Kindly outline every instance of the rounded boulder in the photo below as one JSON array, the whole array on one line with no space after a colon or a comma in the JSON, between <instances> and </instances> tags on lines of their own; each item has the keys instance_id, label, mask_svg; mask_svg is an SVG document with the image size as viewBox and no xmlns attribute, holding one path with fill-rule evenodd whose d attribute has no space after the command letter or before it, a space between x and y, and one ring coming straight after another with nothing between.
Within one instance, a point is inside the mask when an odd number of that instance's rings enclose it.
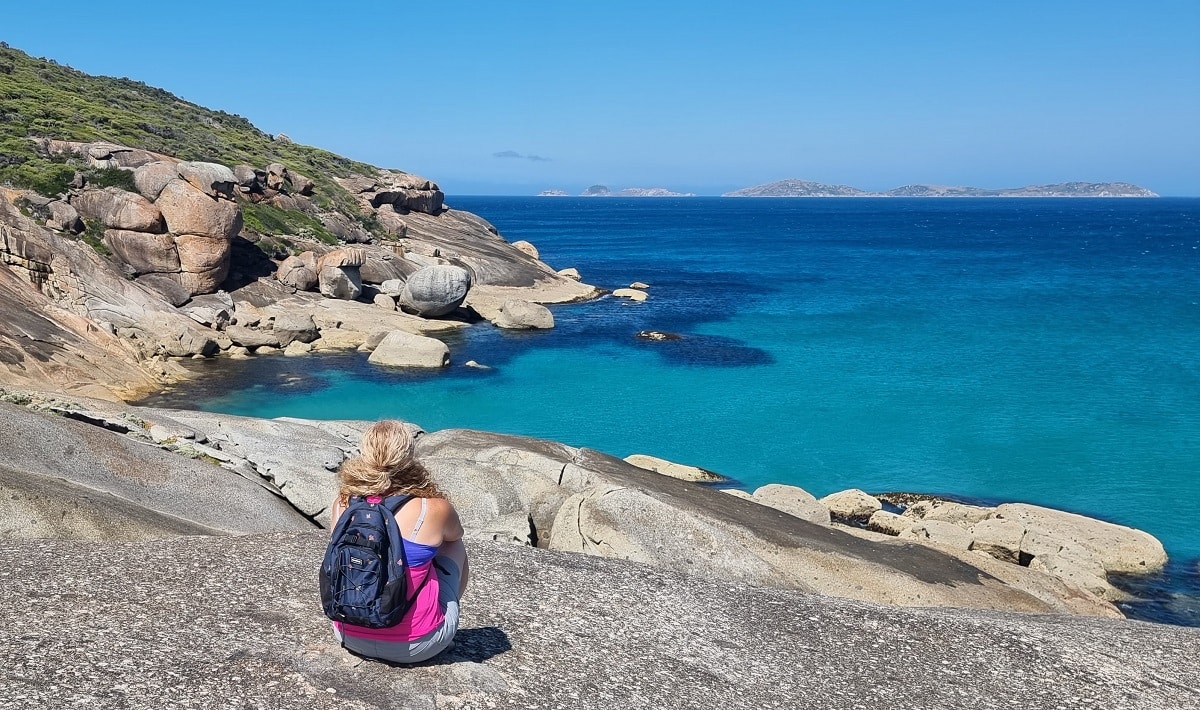
<instances>
[{"instance_id":1,"label":"rounded boulder","mask_svg":"<svg viewBox=\"0 0 1200 710\"><path fill-rule=\"evenodd\" d=\"M434 265L417 270L408 278L400 295L400 305L406 310L424 317L438 317L450 313L461 305L471 287L471 276L466 270L456 266L446 265Z\"/></svg>"}]
</instances>

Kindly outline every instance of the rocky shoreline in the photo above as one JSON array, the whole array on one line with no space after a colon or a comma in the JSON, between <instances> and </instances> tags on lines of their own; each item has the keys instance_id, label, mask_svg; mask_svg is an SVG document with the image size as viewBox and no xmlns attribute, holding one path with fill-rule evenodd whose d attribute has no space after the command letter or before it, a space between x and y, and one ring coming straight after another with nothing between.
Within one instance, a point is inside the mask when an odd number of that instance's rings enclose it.
<instances>
[{"instance_id":1,"label":"rocky shoreline","mask_svg":"<svg viewBox=\"0 0 1200 710\"><path fill-rule=\"evenodd\" d=\"M892 537L833 522L875 518L869 498L852 491L812 501L790 486L773 486L739 495L554 442L465 430L418 432L418 456L462 511L475 575L458 644L444 659L404 672L353 658L334 645L316 602L315 575L336 470L369 422L247 418L8 389L0 395L0 562L0 599L17 612L0 633L0 647L18 706L58 706L69 700L108 704L169 698L278 707L524 707L534 700L557 706L701 707L718 697L731 707L791 706L818 695L866 703L887 688L889 707L1047 707L1084 701L1112 708L1200 707L1200 694L1190 682L1200 630L1129 622L1102 596L1038 570L919 536ZM979 518L983 512L913 501L910 529L937 520ZM1010 514L985 520L1022 521L1031 536L1034 519ZM57 561L51 568L30 566L48 555ZM44 613L55 616L53 629L35 621Z\"/></svg>"}]
</instances>

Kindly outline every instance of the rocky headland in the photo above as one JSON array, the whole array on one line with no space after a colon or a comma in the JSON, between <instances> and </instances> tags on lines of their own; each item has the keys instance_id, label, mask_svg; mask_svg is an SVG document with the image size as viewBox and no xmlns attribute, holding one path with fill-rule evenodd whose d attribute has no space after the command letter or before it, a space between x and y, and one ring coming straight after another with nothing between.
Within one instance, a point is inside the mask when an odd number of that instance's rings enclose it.
<instances>
[{"instance_id":1,"label":"rocky headland","mask_svg":"<svg viewBox=\"0 0 1200 710\"><path fill-rule=\"evenodd\" d=\"M185 375L184 359L294 355L325 349L366 350L379 366L442 367L448 351L437 335L463 327L552 328L550 304L597 296L572 269L554 270L528 242L507 242L485 219L447 207L439 185L417 175L360 164L259 132L237 117L205 110L136 82L95 78L0 47L0 107L6 118L0 166L0 453L0 594L12 618L0 630L6 680L0 698L19 707L192 705L275 707L609 707L794 706L813 701L910 707L1200 707L1191 674L1200 631L1125 621L1108 574L1154 571L1166 561L1160 544L1146 533L1034 506L971 507L924 498L893 508L858 490L819 499L791 485L722 491L719 474L643 455L629 461L553 442L467 430L416 431L419 458L459 508L468 531L474 576L456 649L435 663L403 671L353 658L332 644L314 585L338 469L369 422L250 418L125 403ZM159 123L165 107L198 118L186 124ZM40 91L48 110L37 114L24 99Z\"/></svg>"},{"instance_id":2,"label":"rocky headland","mask_svg":"<svg viewBox=\"0 0 1200 710\"><path fill-rule=\"evenodd\" d=\"M1158 197L1155 193L1145 188L1125 182L1109 182L1099 183L1075 182L996 189L956 186L926 185L922 184L908 185L881 192L875 192L844 185L832 185L796 179L789 179L749 187L725 193L722 197Z\"/></svg>"}]
</instances>

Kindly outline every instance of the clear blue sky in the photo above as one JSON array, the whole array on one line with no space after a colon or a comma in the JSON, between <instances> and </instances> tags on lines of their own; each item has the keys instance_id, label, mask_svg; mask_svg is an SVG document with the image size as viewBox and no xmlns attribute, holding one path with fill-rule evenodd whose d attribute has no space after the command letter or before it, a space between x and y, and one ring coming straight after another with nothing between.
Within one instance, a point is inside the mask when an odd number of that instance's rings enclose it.
<instances>
[{"instance_id":1,"label":"clear blue sky","mask_svg":"<svg viewBox=\"0 0 1200 710\"><path fill-rule=\"evenodd\" d=\"M550 187L576 192L590 184L669 188L708 195L787 177L881 189L917 182L1002 187L1073 180L1135 182L1167 195L1200 195L1200 2L1069 1L951 2L481 2L98 3L90 2L14 3L2 12L0 40L92 74L127 76L166 89L196 103L245 116L263 129L371 163L416 172L438 181L449 194L530 194Z\"/></svg>"}]
</instances>

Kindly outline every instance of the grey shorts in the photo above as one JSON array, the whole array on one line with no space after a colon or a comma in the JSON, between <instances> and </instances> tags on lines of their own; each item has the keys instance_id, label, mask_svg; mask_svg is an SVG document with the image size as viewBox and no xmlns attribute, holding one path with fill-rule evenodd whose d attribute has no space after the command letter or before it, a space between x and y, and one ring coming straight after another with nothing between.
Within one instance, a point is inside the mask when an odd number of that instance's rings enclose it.
<instances>
[{"instance_id":1,"label":"grey shorts","mask_svg":"<svg viewBox=\"0 0 1200 710\"><path fill-rule=\"evenodd\" d=\"M458 592L461 581L461 571L454 561L444 556L438 556L432 562L439 581L439 602L444 611L445 619L439 627L420 637L408 642L390 642L346 636L335 629L335 635L346 649L358 655L399 663L418 663L433 658L451 645L459 624L459 605Z\"/></svg>"}]
</instances>

